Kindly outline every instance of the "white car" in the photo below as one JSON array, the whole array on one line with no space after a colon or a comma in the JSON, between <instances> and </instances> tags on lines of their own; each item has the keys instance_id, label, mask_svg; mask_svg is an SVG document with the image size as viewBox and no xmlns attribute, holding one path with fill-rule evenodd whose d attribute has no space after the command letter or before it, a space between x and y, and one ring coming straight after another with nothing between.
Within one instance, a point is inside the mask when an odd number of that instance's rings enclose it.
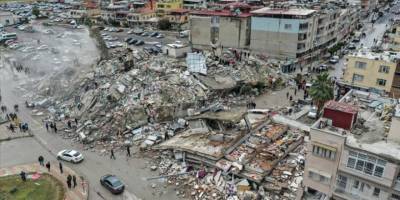
<instances>
[{"instance_id":1,"label":"white car","mask_svg":"<svg viewBox=\"0 0 400 200\"><path fill-rule=\"evenodd\" d=\"M70 162L75 163L81 162L84 158L82 154L79 152L75 150L70 150L66 149L61 151L57 154L57 159L59 159Z\"/></svg>"},{"instance_id":2,"label":"white car","mask_svg":"<svg viewBox=\"0 0 400 200\"><path fill-rule=\"evenodd\" d=\"M309 118L316 119L317 118L317 114L318 110L317 107L313 106L309 111L307 115Z\"/></svg>"}]
</instances>

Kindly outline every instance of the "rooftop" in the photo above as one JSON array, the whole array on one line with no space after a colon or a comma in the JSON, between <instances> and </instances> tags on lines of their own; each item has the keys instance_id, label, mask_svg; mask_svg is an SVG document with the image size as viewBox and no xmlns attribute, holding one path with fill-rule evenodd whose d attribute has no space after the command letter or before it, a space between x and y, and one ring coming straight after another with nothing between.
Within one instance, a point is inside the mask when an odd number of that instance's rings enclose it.
<instances>
[{"instance_id":1,"label":"rooftop","mask_svg":"<svg viewBox=\"0 0 400 200\"><path fill-rule=\"evenodd\" d=\"M330 100L326 105L330 107L340 105L338 110L345 112L355 112L357 107L358 112L357 121L354 126L350 131L328 125L324 126L320 126L321 121L325 119L321 118L312 127L329 133L341 135L346 138L346 145L355 148L360 149L389 158L395 158L396 160L400 160L400 136L398 131L390 131L390 129L398 129L400 126L400 120L394 116L391 122L388 116L392 114L395 110L395 100L383 97L379 95L372 93L354 90L350 90L339 102L332 103ZM393 120L397 122L394 126L391 125ZM343 104L347 104L349 106L342 107ZM387 146L392 146L393 148L388 149Z\"/></svg>"},{"instance_id":2,"label":"rooftop","mask_svg":"<svg viewBox=\"0 0 400 200\"><path fill-rule=\"evenodd\" d=\"M333 101L335 100L330 100L325 104L325 108L331 109L332 110L336 110L348 113L355 114L358 112L358 108L356 106L341 102Z\"/></svg>"},{"instance_id":3,"label":"rooftop","mask_svg":"<svg viewBox=\"0 0 400 200\"><path fill-rule=\"evenodd\" d=\"M251 12L253 14L261 14L276 15L292 15L301 16L305 16L315 13L313 12L317 12L315 10L294 8L286 9L278 8L280 9L265 7Z\"/></svg>"},{"instance_id":4,"label":"rooftop","mask_svg":"<svg viewBox=\"0 0 400 200\"><path fill-rule=\"evenodd\" d=\"M198 10L190 12L191 15L196 15L213 16L231 17L250 17L251 15L251 13L246 13L238 12L240 13L233 12L229 10Z\"/></svg>"},{"instance_id":5,"label":"rooftop","mask_svg":"<svg viewBox=\"0 0 400 200\"><path fill-rule=\"evenodd\" d=\"M353 57L364 58L374 60L382 60L386 62L395 62L396 60L400 60L400 53L397 52L385 51L381 53L377 53L364 49L361 50L353 53L351 53L347 56L349 57Z\"/></svg>"}]
</instances>

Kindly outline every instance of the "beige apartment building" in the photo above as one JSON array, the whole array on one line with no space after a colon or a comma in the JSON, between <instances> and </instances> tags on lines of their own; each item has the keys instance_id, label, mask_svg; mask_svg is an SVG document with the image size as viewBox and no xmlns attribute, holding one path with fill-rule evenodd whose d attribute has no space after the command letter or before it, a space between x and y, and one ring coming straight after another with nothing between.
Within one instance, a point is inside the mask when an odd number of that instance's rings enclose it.
<instances>
[{"instance_id":1,"label":"beige apartment building","mask_svg":"<svg viewBox=\"0 0 400 200\"><path fill-rule=\"evenodd\" d=\"M338 102L332 101L326 103L322 117L310 128L310 141L307 146L307 152L303 180L304 192L299 193L298 199L315 199L326 200L330 199L345 200L400 200L400 122L400 107L394 99L387 99L372 93L352 90ZM394 115L391 121L383 121L369 105L372 101L379 101L386 105L396 106L389 113Z\"/></svg>"},{"instance_id":2,"label":"beige apartment building","mask_svg":"<svg viewBox=\"0 0 400 200\"><path fill-rule=\"evenodd\" d=\"M396 97L396 98L400 96L400 71L399 67L400 53L392 52L374 53L367 50L363 50L346 56L347 63L343 78L343 83L349 86L366 90L389 94L392 97Z\"/></svg>"},{"instance_id":3,"label":"beige apartment building","mask_svg":"<svg viewBox=\"0 0 400 200\"><path fill-rule=\"evenodd\" d=\"M211 47L238 48L242 49L244 48L248 48L250 44L250 14L248 11L248 7L238 7L234 10L226 9L217 11L211 10L206 10L192 11L189 16L190 36L190 41L193 48L206 49L211 49Z\"/></svg>"}]
</instances>

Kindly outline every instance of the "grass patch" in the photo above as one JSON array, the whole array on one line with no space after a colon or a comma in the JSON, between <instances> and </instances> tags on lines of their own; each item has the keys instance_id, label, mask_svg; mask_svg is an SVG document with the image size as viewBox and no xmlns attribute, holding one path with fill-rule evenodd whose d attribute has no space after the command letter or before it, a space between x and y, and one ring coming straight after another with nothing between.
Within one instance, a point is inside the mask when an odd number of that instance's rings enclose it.
<instances>
[{"instance_id":1,"label":"grass patch","mask_svg":"<svg viewBox=\"0 0 400 200\"><path fill-rule=\"evenodd\" d=\"M51 176L47 174L42 174L40 179L34 181L29 179L24 183L19 176L15 175L0 177L0 200L63 200L65 191L63 186L61 182ZM9 192L15 188L18 189L13 193Z\"/></svg>"}]
</instances>

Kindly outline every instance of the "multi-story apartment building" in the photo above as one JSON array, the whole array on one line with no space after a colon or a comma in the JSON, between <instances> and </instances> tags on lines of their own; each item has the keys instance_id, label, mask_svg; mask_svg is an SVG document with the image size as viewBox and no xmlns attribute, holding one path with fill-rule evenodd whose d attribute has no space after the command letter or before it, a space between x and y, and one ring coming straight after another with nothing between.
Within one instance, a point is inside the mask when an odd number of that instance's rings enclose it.
<instances>
[{"instance_id":1,"label":"multi-story apartment building","mask_svg":"<svg viewBox=\"0 0 400 200\"><path fill-rule=\"evenodd\" d=\"M132 12L129 12L128 16L127 14L127 21L129 26L132 27L136 25L153 24L157 23L158 21L158 19L155 11L148 8L141 8L143 9L138 9Z\"/></svg>"},{"instance_id":2,"label":"multi-story apartment building","mask_svg":"<svg viewBox=\"0 0 400 200\"><path fill-rule=\"evenodd\" d=\"M288 58L291 59L295 59L301 57L311 51L314 46L313 39L314 30L316 27L316 11L308 9L293 9L271 8L266 7L250 12L252 13L251 22L251 38L250 47L253 51L262 52L269 57L272 57L284 59Z\"/></svg>"},{"instance_id":3,"label":"multi-story apartment building","mask_svg":"<svg viewBox=\"0 0 400 200\"><path fill-rule=\"evenodd\" d=\"M303 199L315 199L366 200L400 200L400 121L400 107L397 101L393 99L387 99L372 93L351 90L338 102L332 101L326 102L322 117L310 128L310 141L307 145L307 151L303 181L304 191L301 195ZM382 113L384 119L377 115L379 107L374 108L367 102L381 102L388 109ZM394 116L391 120L387 118L388 114Z\"/></svg>"},{"instance_id":4,"label":"multi-story apartment building","mask_svg":"<svg viewBox=\"0 0 400 200\"><path fill-rule=\"evenodd\" d=\"M183 0L161 0L156 2L156 9L157 13L163 14L164 13L171 10L182 9L183 7Z\"/></svg>"},{"instance_id":5,"label":"multi-story apartment building","mask_svg":"<svg viewBox=\"0 0 400 200\"><path fill-rule=\"evenodd\" d=\"M400 54L398 53L392 52L374 53L366 50L362 50L355 53L346 56L347 63L342 82L344 85L375 92L382 93L386 93L393 97L400 97Z\"/></svg>"},{"instance_id":6,"label":"multi-story apartment building","mask_svg":"<svg viewBox=\"0 0 400 200\"><path fill-rule=\"evenodd\" d=\"M250 15L248 7L239 7L231 9L229 6L222 10L207 10L191 11L189 18L189 24L191 32L190 37L190 42L194 48L208 49L212 47L241 48L247 48L250 43Z\"/></svg>"}]
</instances>

